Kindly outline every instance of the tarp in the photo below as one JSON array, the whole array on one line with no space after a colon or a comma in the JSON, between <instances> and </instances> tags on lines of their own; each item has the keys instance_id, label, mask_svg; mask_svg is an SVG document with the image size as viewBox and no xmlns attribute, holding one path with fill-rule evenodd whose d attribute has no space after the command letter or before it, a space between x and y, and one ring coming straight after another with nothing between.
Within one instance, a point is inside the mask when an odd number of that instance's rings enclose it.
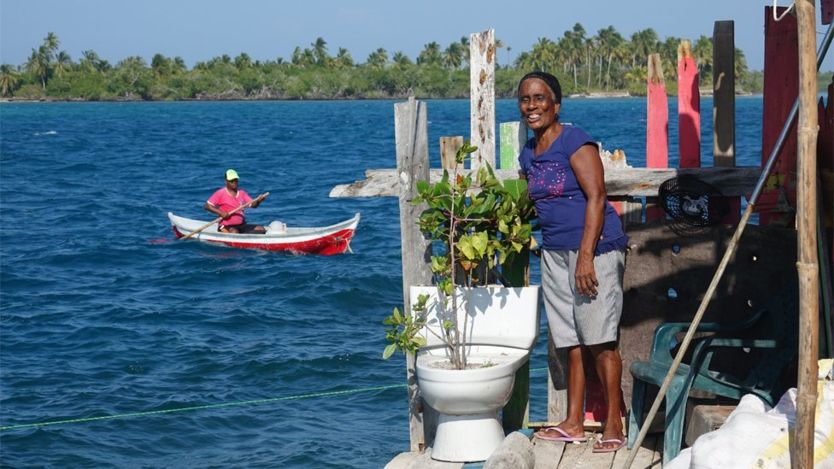
<instances>
[{"instance_id":1,"label":"tarp","mask_svg":"<svg viewBox=\"0 0 834 469\"><path fill-rule=\"evenodd\" d=\"M791 388L781 398L775 407L771 409L759 398L751 394L745 395L720 429L703 435L696 440L692 447L684 450L664 469L710 469L739 468L759 468L763 469L790 468L790 448L793 443L796 415L796 388ZM834 469L834 368L834 360L828 359L819 361L820 369L815 419L814 450L814 468Z\"/></svg>"}]
</instances>

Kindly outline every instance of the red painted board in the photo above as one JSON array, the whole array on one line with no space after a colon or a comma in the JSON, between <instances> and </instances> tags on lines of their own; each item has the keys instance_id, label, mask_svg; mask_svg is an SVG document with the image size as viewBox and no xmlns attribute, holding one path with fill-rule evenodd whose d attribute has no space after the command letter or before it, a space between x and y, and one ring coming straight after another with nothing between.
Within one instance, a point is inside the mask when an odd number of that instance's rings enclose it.
<instances>
[{"instance_id":1,"label":"red painted board","mask_svg":"<svg viewBox=\"0 0 834 469\"><path fill-rule=\"evenodd\" d=\"M780 22L773 21L772 7L765 7L765 46L762 137L762 165L765 164L776 143L779 134L798 95L798 38L796 16L786 14ZM776 223L792 227L796 204L796 173L797 151L796 121L793 125L774 165L774 169L767 180L756 207L760 214L758 222L762 225ZM777 10L777 15L781 14L786 8L781 6Z\"/></svg>"},{"instance_id":2,"label":"red painted board","mask_svg":"<svg viewBox=\"0 0 834 469\"><path fill-rule=\"evenodd\" d=\"M831 23L834 18L834 0L820 0L820 4L821 20L822 24L826 25Z\"/></svg>"},{"instance_id":3,"label":"red painted board","mask_svg":"<svg viewBox=\"0 0 834 469\"><path fill-rule=\"evenodd\" d=\"M700 153L701 135L700 120L700 97L698 87L699 76L694 57L682 57L678 63L678 116L680 168L696 168L701 166Z\"/></svg>"},{"instance_id":4,"label":"red painted board","mask_svg":"<svg viewBox=\"0 0 834 469\"><path fill-rule=\"evenodd\" d=\"M647 140L646 155L647 167L652 168L668 168L668 100L664 83L660 83L649 83L647 87L648 98L647 103Z\"/></svg>"},{"instance_id":5,"label":"red painted board","mask_svg":"<svg viewBox=\"0 0 834 469\"><path fill-rule=\"evenodd\" d=\"M647 88L647 136L646 163L648 168L668 168L668 102L664 82L658 83L648 83ZM646 222L665 217L663 210L658 207L648 206L646 212Z\"/></svg>"}]
</instances>

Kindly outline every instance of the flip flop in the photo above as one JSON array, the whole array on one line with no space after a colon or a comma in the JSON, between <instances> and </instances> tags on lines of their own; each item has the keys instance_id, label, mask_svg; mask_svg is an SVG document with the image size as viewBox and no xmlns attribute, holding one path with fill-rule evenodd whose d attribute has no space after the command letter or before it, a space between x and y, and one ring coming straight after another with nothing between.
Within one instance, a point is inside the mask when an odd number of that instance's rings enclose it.
<instances>
[{"instance_id":1,"label":"flip flop","mask_svg":"<svg viewBox=\"0 0 834 469\"><path fill-rule=\"evenodd\" d=\"M540 439L548 441L571 442L584 442L588 440L587 436L577 437L571 436L565 431L558 427L548 427L542 429L534 434L534 436ZM553 433L558 433L558 435L553 435Z\"/></svg>"},{"instance_id":2,"label":"flip flop","mask_svg":"<svg viewBox=\"0 0 834 469\"><path fill-rule=\"evenodd\" d=\"M612 439L601 439L597 441L592 450L593 453L602 453L615 452L622 448L626 445L627 438L623 437L625 438L619 439L616 438ZM615 443L618 445L613 447L608 448L604 447L597 447L597 445L602 445L608 443Z\"/></svg>"}]
</instances>

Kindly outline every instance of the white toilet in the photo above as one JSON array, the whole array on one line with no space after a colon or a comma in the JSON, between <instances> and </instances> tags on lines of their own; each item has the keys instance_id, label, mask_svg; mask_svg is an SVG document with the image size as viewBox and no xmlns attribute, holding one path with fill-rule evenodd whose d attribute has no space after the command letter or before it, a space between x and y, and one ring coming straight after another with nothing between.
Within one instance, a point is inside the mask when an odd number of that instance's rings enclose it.
<instances>
[{"instance_id":1,"label":"white toilet","mask_svg":"<svg viewBox=\"0 0 834 469\"><path fill-rule=\"evenodd\" d=\"M443 342L433 334L423 330L427 345L418 351L416 363L417 384L425 402L439 413L437 430L431 453L432 459L455 462L484 461L503 440L505 435L497 413L508 401L512 392L516 372L527 360L538 335L540 287L508 288L492 286L458 290L458 320L461 327L465 325L468 363L488 363L488 366L464 370L458 370L433 366L437 362L448 362L448 350ZM420 294L431 295L427 304L428 324L438 335L442 335L440 324L451 315L437 298L437 287L410 287L411 298L414 303ZM447 306L451 310L451 298Z\"/></svg>"}]
</instances>

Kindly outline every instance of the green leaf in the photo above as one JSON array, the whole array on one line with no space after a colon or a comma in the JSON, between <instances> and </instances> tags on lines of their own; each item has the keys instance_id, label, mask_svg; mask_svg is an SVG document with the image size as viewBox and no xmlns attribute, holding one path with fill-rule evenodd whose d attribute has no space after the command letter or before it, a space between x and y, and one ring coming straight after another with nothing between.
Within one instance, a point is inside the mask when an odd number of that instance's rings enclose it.
<instances>
[{"instance_id":1,"label":"green leaf","mask_svg":"<svg viewBox=\"0 0 834 469\"><path fill-rule=\"evenodd\" d=\"M387 359L391 357L396 351L397 349L397 345L395 344L389 344L389 345L385 347L383 354L383 359Z\"/></svg>"},{"instance_id":2,"label":"green leaf","mask_svg":"<svg viewBox=\"0 0 834 469\"><path fill-rule=\"evenodd\" d=\"M403 318L399 308L395 307L394 309L393 307L393 316L394 320L398 323L401 323Z\"/></svg>"},{"instance_id":3,"label":"green leaf","mask_svg":"<svg viewBox=\"0 0 834 469\"><path fill-rule=\"evenodd\" d=\"M487 246L489 239L487 233L482 231L475 234L471 236L472 241L471 242L472 247L475 251L478 257L483 257L486 253Z\"/></svg>"}]
</instances>

